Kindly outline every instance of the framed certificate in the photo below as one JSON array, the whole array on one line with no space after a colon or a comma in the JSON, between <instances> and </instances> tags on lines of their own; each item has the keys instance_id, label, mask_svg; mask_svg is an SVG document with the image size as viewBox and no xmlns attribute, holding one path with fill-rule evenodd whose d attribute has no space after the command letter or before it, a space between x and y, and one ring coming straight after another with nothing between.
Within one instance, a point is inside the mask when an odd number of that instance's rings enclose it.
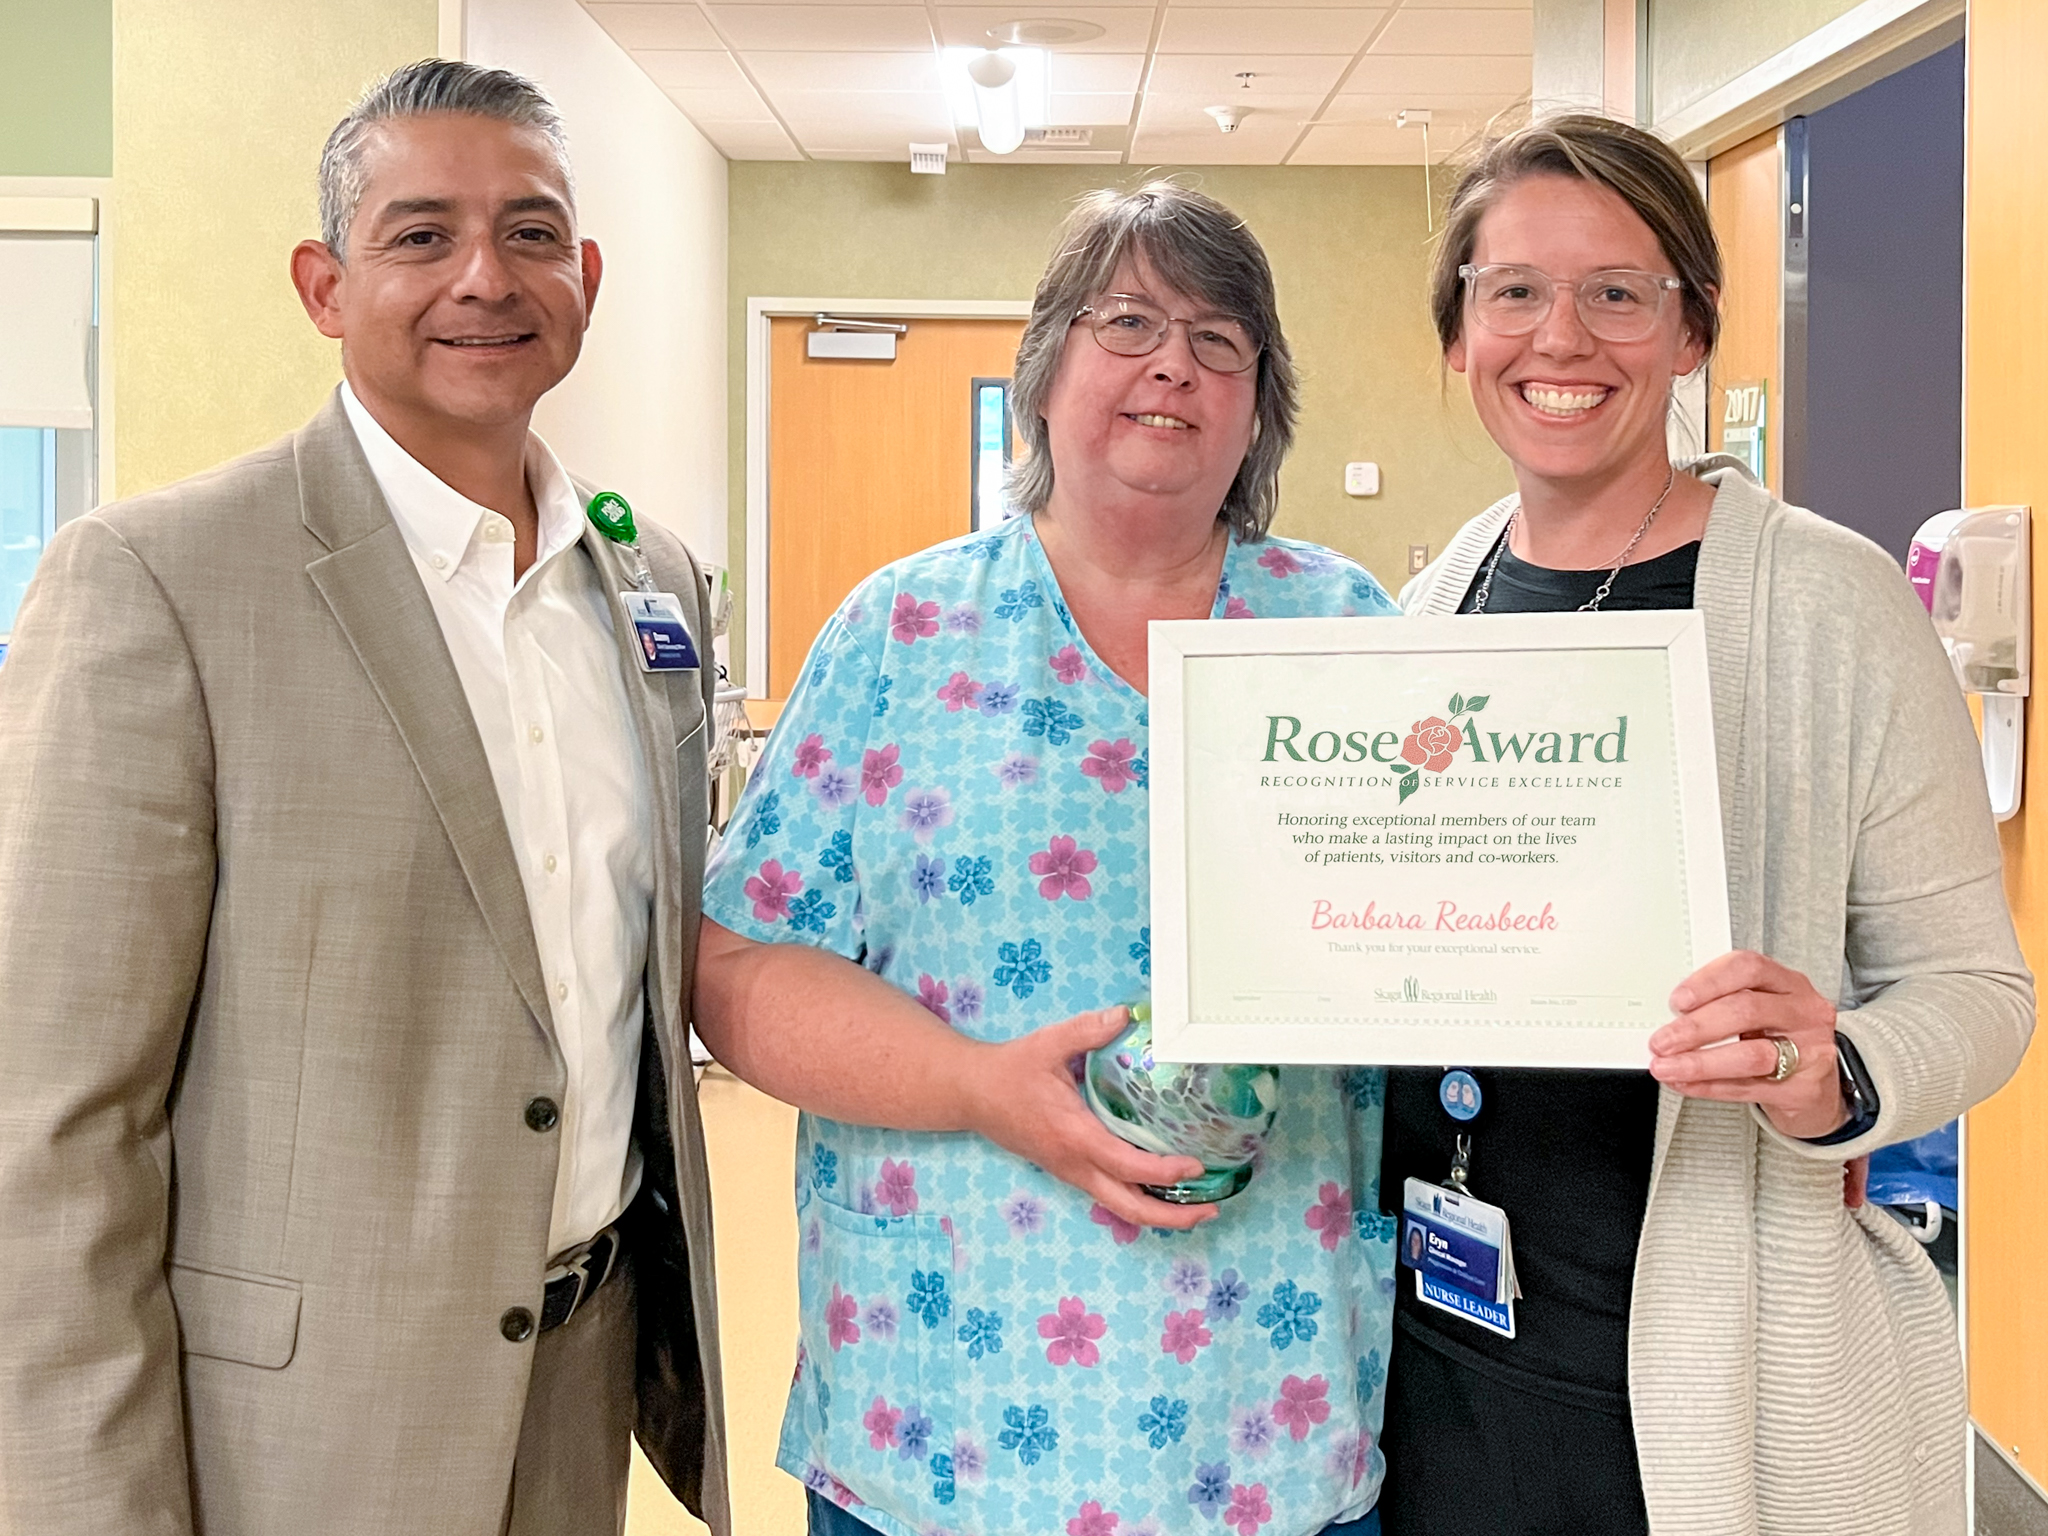
<instances>
[{"instance_id":1,"label":"framed certificate","mask_svg":"<svg viewBox=\"0 0 2048 1536\"><path fill-rule=\"evenodd\" d=\"M1150 628L1153 1002L1156 1051L1164 1060L1643 1068L1675 983L1731 946L1704 626L1696 610L1631 613L1153 623Z\"/></svg>"}]
</instances>

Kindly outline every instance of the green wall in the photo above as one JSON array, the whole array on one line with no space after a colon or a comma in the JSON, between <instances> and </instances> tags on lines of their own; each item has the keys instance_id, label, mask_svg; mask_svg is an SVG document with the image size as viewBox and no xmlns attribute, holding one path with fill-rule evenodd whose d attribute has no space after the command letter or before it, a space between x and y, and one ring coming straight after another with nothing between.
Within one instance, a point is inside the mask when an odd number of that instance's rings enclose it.
<instances>
[{"instance_id":1,"label":"green wall","mask_svg":"<svg viewBox=\"0 0 2048 1536\"><path fill-rule=\"evenodd\" d=\"M1273 261L1283 318L1304 380L1300 437L1286 469L1277 532L1324 543L1359 558L1392 589L1404 578L1407 545L1426 542L1434 552L1461 523L1512 487L1506 463L1479 428L1456 375L1445 384L1423 298L1428 246L1421 172L1403 167L1208 168L1181 173L1244 215ZM730 567L745 571L745 316L748 297L1029 299L1047 256L1053 231L1078 193L1105 184L1134 184L1152 174L1109 167L953 165L943 177L914 176L901 164L734 162L729 181ZM1381 464L1384 490L1375 498L1353 499L1342 492L1343 464L1358 458Z\"/></svg>"},{"instance_id":2,"label":"green wall","mask_svg":"<svg viewBox=\"0 0 2048 1536\"><path fill-rule=\"evenodd\" d=\"M1858 0L1651 0L1649 11L1649 56L1652 120L1660 120L1688 106L1853 8Z\"/></svg>"},{"instance_id":3,"label":"green wall","mask_svg":"<svg viewBox=\"0 0 2048 1536\"><path fill-rule=\"evenodd\" d=\"M112 175L112 0L0 0L0 176L55 176L104 177Z\"/></svg>"}]
</instances>

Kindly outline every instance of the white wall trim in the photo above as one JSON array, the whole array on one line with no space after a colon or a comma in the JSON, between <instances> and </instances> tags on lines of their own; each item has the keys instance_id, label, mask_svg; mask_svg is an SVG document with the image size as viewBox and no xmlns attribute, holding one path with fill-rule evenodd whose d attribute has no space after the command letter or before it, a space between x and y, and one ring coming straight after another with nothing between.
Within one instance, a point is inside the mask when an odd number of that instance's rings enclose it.
<instances>
[{"instance_id":1,"label":"white wall trim","mask_svg":"<svg viewBox=\"0 0 2048 1536\"><path fill-rule=\"evenodd\" d=\"M100 504L115 499L115 464L114 355L111 343L115 212L114 179L91 177L0 177L0 205L12 204L20 213L38 209L46 213L66 205L75 211L81 202L90 201L95 242L96 314L94 370L97 443L97 494Z\"/></svg>"},{"instance_id":2,"label":"white wall trim","mask_svg":"<svg viewBox=\"0 0 2048 1536\"><path fill-rule=\"evenodd\" d=\"M767 698L769 628L768 586L770 373L771 367L770 322L773 318L827 314L895 319L1029 319L1030 300L966 300L749 297L746 302L746 651L746 685L749 698Z\"/></svg>"},{"instance_id":3,"label":"white wall trim","mask_svg":"<svg viewBox=\"0 0 2048 1536\"><path fill-rule=\"evenodd\" d=\"M1709 158L1800 113L1814 111L1963 37L1966 0L1865 0L1860 4L1692 104L1659 119L1654 127L1686 158Z\"/></svg>"}]
</instances>

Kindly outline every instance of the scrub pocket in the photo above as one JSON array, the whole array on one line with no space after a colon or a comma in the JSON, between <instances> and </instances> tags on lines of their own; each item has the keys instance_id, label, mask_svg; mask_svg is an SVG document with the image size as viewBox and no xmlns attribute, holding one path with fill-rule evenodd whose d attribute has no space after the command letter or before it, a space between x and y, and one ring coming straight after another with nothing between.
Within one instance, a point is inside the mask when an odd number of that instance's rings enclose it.
<instances>
[{"instance_id":1,"label":"scrub pocket","mask_svg":"<svg viewBox=\"0 0 2048 1536\"><path fill-rule=\"evenodd\" d=\"M805 1251L799 1265L802 1342L823 1422L823 1459L830 1472L865 1502L896 1509L926 1506L939 1479L951 1487L953 1295L952 1244L937 1215L868 1215L831 1203L813 1188L799 1215Z\"/></svg>"}]
</instances>

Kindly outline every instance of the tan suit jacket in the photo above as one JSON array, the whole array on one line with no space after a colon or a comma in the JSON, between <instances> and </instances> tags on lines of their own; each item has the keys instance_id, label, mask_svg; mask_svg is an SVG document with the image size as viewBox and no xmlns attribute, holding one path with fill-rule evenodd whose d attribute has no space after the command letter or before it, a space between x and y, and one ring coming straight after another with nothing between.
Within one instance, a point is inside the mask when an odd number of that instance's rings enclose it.
<instances>
[{"instance_id":1,"label":"tan suit jacket","mask_svg":"<svg viewBox=\"0 0 2048 1536\"><path fill-rule=\"evenodd\" d=\"M495 1536L504 1511L534 1348L507 1313L539 1312L560 1131L528 1128L528 1103L562 1095L565 1076L519 873L480 738L426 594L336 397L297 434L211 473L86 516L56 535L30 588L0 678L0 1418L0 1532L8 1536ZM633 1242L640 1281L640 1437L671 1485L721 1533L729 1529L705 1159L685 1032L705 837L708 674L644 674L619 613L619 655L654 790L656 874L639 1136L658 1207ZM710 647L697 568L678 540L650 527L640 537L659 587L683 596L701 656ZM608 592L633 585L621 550L586 528L585 545Z\"/></svg>"}]
</instances>

